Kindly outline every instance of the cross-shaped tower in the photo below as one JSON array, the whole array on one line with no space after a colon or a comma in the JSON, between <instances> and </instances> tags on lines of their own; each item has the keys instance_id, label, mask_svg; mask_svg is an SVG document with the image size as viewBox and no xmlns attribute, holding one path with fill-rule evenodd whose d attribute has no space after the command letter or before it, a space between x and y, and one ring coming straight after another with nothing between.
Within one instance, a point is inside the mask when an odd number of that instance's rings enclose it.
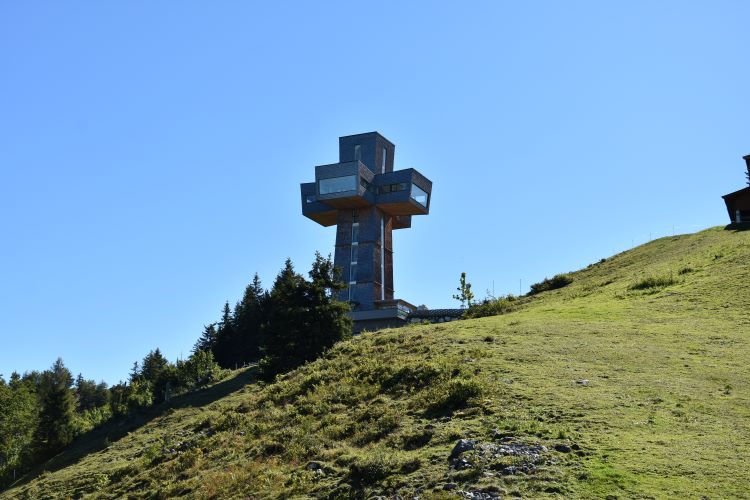
<instances>
[{"instance_id":1,"label":"cross-shaped tower","mask_svg":"<svg viewBox=\"0 0 750 500\"><path fill-rule=\"evenodd\" d=\"M334 265L342 270L342 278L349 286L339 297L352 303L354 323L384 319L399 309L404 320L405 309L414 308L405 301L394 301L392 229L410 228L412 215L425 215L429 213L432 183L415 169L393 170L395 145L376 132L339 137L339 163L315 166L315 183L301 183L302 214L324 226L337 225Z\"/></svg>"}]
</instances>

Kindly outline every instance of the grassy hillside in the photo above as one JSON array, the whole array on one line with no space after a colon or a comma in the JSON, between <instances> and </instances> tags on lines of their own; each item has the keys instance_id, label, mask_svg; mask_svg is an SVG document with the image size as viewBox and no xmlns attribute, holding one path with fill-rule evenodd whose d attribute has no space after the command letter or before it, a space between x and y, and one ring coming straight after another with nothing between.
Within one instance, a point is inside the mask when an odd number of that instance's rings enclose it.
<instances>
[{"instance_id":1,"label":"grassy hillside","mask_svg":"<svg viewBox=\"0 0 750 500\"><path fill-rule=\"evenodd\" d=\"M399 494L405 497L439 498L512 496L531 497L715 498L744 497L750 489L750 338L750 232L714 228L696 234L662 238L572 274L572 285L528 299L517 311L505 315L446 324L417 326L366 334L341 344L323 359L296 370L272 385L257 383L251 368L205 391L87 436L45 466L48 470L4 493L0 497L100 497L189 495L195 497L340 497ZM451 452L459 439L468 439L462 451Z\"/></svg>"}]
</instances>

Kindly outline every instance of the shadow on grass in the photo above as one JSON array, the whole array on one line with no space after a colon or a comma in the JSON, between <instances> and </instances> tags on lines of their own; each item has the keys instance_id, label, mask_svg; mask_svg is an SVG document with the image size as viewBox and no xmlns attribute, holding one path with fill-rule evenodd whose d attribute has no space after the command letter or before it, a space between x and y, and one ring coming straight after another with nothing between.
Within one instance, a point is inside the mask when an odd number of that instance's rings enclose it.
<instances>
[{"instance_id":1,"label":"shadow on grass","mask_svg":"<svg viewBox=\"0 0 750 500\"><path fill-rule=\"evenodd\" d=\"M88 455L105 449L109 444L118 440L141 427L170 410L191 407L200 407L205 406L241 389L248 384L257 380L258 371L257 366L251 366L232 377L198 391L174 397L171 401L136 411L128 416L111 420L99 427L79 436L65 449L57 455L37 466L8 487L8 489L26 484L45 471L53 472L73 464Z\"/></svg>"},{"instance_id":2,"label":"shadow on grass","mask_svg":"<svg viewBox=\"0 0 750 500\"><path fill-rule=\"evenodd\" d=\"M732 231L734 232L738 232L750 230L750 222L744 222L740 223L732 223L726 226L725 226L724 230Z\"/></svg>"}]
</instances>

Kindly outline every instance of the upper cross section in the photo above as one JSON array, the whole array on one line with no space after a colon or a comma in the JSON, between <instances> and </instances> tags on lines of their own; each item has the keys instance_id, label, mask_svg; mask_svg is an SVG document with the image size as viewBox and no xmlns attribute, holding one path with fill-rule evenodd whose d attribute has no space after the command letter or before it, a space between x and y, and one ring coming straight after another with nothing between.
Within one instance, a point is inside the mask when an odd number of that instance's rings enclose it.
<instances>
[{"instance_id":1,"label":"upper cross section","mask_svg":"<svg viewBox=\"0 0 750 500\"><path fill-rule=\"evenodd\" d=\"M315 182L301 184L302 214L324 226L336 225L338 211L375 206L385 214L394 217L394 229L410 227L412 215L424 215L429 213L430 198L432 185L431 181L413 169L393 171L395 146L383 136L376 132L339 137L339 163L315 166Z\"/></svg>"}]
</instances>

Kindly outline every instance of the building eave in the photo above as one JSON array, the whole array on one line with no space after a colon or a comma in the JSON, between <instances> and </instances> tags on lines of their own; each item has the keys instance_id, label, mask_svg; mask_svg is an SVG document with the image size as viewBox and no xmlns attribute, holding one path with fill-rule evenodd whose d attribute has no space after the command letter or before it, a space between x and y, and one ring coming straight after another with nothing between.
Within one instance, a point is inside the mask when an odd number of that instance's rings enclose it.
<instances>
[{"instance_id":1,"label":"building eave","mask_svg":"<svg viewBox=\"0 0 750 500\"><path fill-rule=\"evenodd\" d=\"M729 199L736 197L738 195L746 193L750 193L750 186L747 187L739 190L722 196L722 198L726 200Z\"/></svg>"}]
</instances>

